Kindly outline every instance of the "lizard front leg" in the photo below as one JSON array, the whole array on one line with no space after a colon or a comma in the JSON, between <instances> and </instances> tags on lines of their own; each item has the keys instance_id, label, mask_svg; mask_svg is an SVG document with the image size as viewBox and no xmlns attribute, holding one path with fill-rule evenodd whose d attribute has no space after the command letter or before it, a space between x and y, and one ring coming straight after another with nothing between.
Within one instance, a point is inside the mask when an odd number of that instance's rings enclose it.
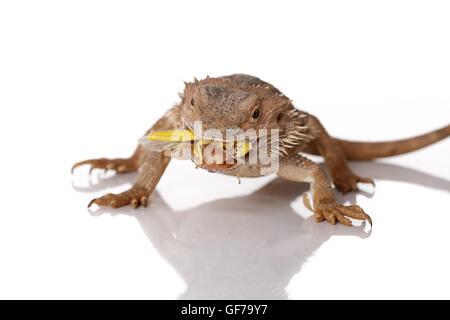
<instances>
[{"instance_id":1,"label":"lizard front leg","mask_svg":"<svg viewBox=\"0 0 450 320\"><path fill-rule=\"evenodd\" d=\"M94 199L89 203L88 208L93 204L101 206L109 206L114 208L118 208L126 205L130 205L134 208L141 206L147 206L148 199L155 188L170 161L170 158L159 152L148 152L148 153L139 170L139 173L136 181L132 188L124 192L117 194L107 194L99 198Z\"/></svg>"},{"instance_id":2,"label":"lizard front leg","mask_svg":"<svg viewBox=\"0 0 450 320\"><path fill-rule=\"evenodd\" d=\"M101 206L109 206L115 208L130 205L135 208L141 205L146 206L149 197L155 188L170 161L170 157L163 152L149 151L142 146L138 146L132 157L125 159L98 159L82 161L74 165L73 170L81 165L87 164L91 165L91 170L94 168L116 169L119 173L139 170L137 179L132 188L124 192L117 194L110 193L98 198L94 199L89 203L88 207L94 204ZM146 133L147 134L153 130L167 130L175 128L179 126L179 105L172 108L151 127Z\"/></svg>"},{"instance_id":3,"label":"lizard front leg","mask_svg":"<svg viewBox=\"0 0 450 320\"><path fill-rule=\"evenodd\" d=\"M324 157L325 163L331 174L335 188L344 194L349 192L358 190L357 183L359 182L375 184L374 183L373 179L360 177L353 173L349 167L347 161L345 154L338 142L330 136L317 118L311 115L310 122L316 132L318 132L318 138L312 142L319 153Z\"/></svg>"},{"instance_id":4,"label":"lizard front leg","mask_svg":"<svg viewBox=\"0 0 450 320\"><path fill-rule=\"evenodd\" d=\"M356 205L345 206L336 203L331 184L326 175L319 165L300 155L296 154L287 157L281 160L278 175L283 178L288 180L300 182L307 182L311 183L311 190L313 197L313 207L309 204L308 199L304 196L305 205L314 212L314 215L317 222L323 221L324 219L333 224L337 222L350 226L353 224L348 217L361 220L367 220L372 226L372 221L369 215L366 214L363 209Z\"/></svg>"}]
</instances>

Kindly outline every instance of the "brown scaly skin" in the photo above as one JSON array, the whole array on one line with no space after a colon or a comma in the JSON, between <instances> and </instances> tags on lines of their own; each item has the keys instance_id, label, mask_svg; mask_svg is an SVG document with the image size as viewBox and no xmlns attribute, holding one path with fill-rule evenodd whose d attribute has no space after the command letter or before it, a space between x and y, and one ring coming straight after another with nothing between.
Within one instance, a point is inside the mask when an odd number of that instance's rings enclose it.
<instances>
[{"instance_id":1,"label":"brown scaly skin","mask_svg":"<svg viewBox=\"0 0 450 320\"><path fill-rule=\"evenodd\" d=\"M305 112L295 109L291 101L272 85L252 76L240 74L215 78L208 77L200 81L196 80L192 83L187 83L180 102L171 109L146 132L176 129L192 129L194 121L202 121L204 130L215 128L225 133L225 129L280 129L280 166L276 174L285 179L301 182L310 182L313 199L313 207L304 196L305 205L312 210L318 222L325 220L333 224L337 222L347 225L352 225L350 218L372 221L370 217L357 205L344 206L335 202L332 185L321 167L298 153L301 152L324 156L326 166L330 171L334 186L343 193L357 190L357 182L373 183L372 179L359 177L350 170L346 160L368 160L401 154L422 148L450 136L450 125L427 134L413 138L399 141L375 143L353 142L336 139L330 136L316 117ZM95 159L79 162L73 166L72 171L82 165L90 165L92 169L114 170L118 173L139 171L138 178L131 189L118 194L109 194L91 201L89 206L94 204L116 208L128 205L136 208L141 205L146 206L149 198L170 161L170 154L166 151L159 152L151 151L139 146L131 157L126 159ZM255 177L261 175L261 164L251 165L244 164L224 173L229 175L238 173L242 177ZM208 169L208 164L200 167ZM217 170L217 166L209 167Z\"/></svg>"}]
</instances>

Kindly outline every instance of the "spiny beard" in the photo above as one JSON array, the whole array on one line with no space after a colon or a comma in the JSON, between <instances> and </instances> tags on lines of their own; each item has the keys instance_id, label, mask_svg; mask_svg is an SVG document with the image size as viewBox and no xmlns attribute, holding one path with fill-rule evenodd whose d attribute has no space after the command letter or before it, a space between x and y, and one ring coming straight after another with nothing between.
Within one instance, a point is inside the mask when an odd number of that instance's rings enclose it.
<instances>
[{"instance_id":1,"label":"spiny beard","mask_svg":"<svg viewBox=\"0 0 450 320\"><path fill-rule=\"evenodd\" d=\"M281 157L288 155L289 151L300 146L309 144L313 140L317 137L317 133L314 132L309 124L309 115L296 109L295 107L291 107L287 112L287 116L289 117L290 121L288 128L280 133L279 153Z\"/></svg>"}]
</instances>

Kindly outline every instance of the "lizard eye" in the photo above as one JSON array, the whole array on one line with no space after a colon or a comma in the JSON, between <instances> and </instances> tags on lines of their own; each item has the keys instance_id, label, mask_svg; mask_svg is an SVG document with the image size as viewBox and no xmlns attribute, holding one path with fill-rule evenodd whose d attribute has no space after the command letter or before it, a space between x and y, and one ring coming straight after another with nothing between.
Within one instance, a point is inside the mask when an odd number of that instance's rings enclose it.
<instances>
[{"instance_id":1,"label":"lizard eye","mask_svg":"<svg viewBox=\"0 0 450 320\"><path fill-rule=\"evenodd\" d=\"M252 109L251 116L252 119L250 120L255 120L259 119L259 118L261 114L260 106L256 106L253 110Z\"/></svg>"},{"instance_id":2,"label":"lizard eye","mask_svg":"<svg viewBox=\"0 0 450 320\"><path fill-rule=\"evenodd\" d=\"M280 123L281 122L283 117L282 113L279 113L277 117L277 123Z\"/></svg>"}]
</instances>

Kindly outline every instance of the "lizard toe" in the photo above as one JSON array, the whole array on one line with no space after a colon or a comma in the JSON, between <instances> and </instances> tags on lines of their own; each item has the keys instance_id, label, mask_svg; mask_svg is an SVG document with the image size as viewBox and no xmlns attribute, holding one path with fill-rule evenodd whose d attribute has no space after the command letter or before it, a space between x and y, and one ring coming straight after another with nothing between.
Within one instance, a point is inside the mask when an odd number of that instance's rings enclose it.
<instances>
[{"instance_id":1,"label":"lizard toe","mask_svg":"<svg viewBox=\"0 0 450 320\"><path fill-rule=\"evenodd\" d=\"M106 171L110 170L114 170L118 173L126 173L130 172L137 171L138 168L135 162L130 159L116 159L101 158L97 159L91 159L78 162L73 165L71 171L73 175L76 169L82 166L86 165L90 165L89 171L90 176L95 169L102 169Z\"/></svg>"},{"instance_id":2,"label":"lizard toe","mask_svg":"<svg viewBox=\"0 0 450 320\"><path fill-rule=\"evenodd\" d=\"M129 205L133 208L137 208L142 205L145 207L147 205L149 193L145 188L140 188L134 187L126 191L118 194L109 193L99 198L95 198L89 202L88 207L89 208L94 204L101 206L108 206L114 208L119 208L124 206Z\"/></svg>"}]
</instances>

